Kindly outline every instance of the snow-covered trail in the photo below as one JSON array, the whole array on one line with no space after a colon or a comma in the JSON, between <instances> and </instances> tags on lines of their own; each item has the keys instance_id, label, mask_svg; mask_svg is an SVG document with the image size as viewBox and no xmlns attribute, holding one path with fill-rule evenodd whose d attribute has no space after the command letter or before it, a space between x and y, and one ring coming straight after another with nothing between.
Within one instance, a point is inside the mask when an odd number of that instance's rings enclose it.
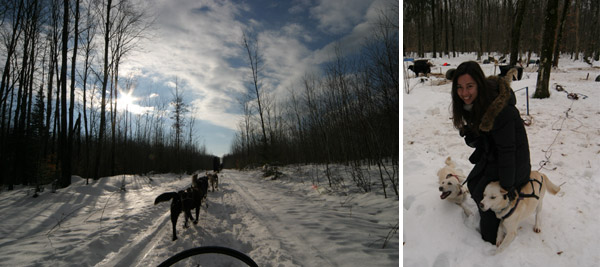
<instances>
[{"instance_id":1,"label":"snow-covered trail","mask_svg":"<svg viewBox=\"0 0 600 267\"><path fill-rule=\"evenodd\" d=\"M310 184L263 180L259 171L241 172L226 170L220 176L219 191L209 192L208 209L202 210L200 223L187 230L184 234L196 235L195 246L225 246L244 252L252 258L261 266L367 266L375 263L379 266L384 266L390 262L396 263L398 259L398 242L393 240L387 249L381 249L382 238L389 232L391 223L398 221L398 216L389 218L389 211L370 206L368 201L363 202L366 208L358 207L360 200L352 197L343 197L341 203L339 197L320 195ZM394 200L390 200L393 209ZM233 264L235 260L225 262ZM169 238L161 237L164 241ZM193 260L189 263L198 263Z\"/></svg>"},{"instance_id":2,"label":"snow-covered trail","mask_svg":"<svg viewBox=\"0 0 600 267\"><path fill-rule=\"evenodd\" d=\"M282 201L301 204L305 201L296 197L292 194L283 195L290 192L283 192L279 191L275 188L259 190L248 190L249 175L239 175L230 180L232 188L240 197L240 203L247 209L254 214L255 222L265 227L268 234L270 235L271 243L277 243L278 248L297 259L302 259L301 262L308 266L338 266L322 255L320 251L307 241L303 235L297 233L305 233L310 231L306 228L316 224L309 224L299 221L297 214L296 208L289 208L282 214L277 212ZM277 203L268 203L271 201L265 201L265 196L269 196L269 199L277 199ZM296 231L292 231L290 227L297 227ZM298 261L293 264L300 264ZM251 189L258 189L254 187Z\"/></svg>"},{"instance_id":3,"label":"snow-covered trail","mask_svg":"<svg viewBox=\"0 0 600 267\"><path fill-rule=\"evenodd\" d=\"M377 234L385 235L389 229L385 222L379 220L375 215L384 211L373 209L353 209L353 202L346 198L328 198L307 190L312 188L307 184L288 184L276 181L256 183L256 173L239 173L231 183L232 187L242 198L243 202L256 216L257 222L265 226L274 242L279 242L282 248L297 261L293 262L302 266L366 266L387 257L399 257L388 249L383 250L374 246L374 242L378 239Z\"/></svg>"},{"instance_id":4,"label":"snow-covered trail","mask_svg":"<svg viewBox=\"0 0 600 267\"><path fill-rule=\"evenodd\" d=\"M398 221L398 198L385 199L378 192L362 193L353 190L327 193L308 182L310 178L292 168L283 170L284 176L277 180L263 179L259 171L238 171L226 170L220 174L219 191L208 193L207 205L201 207L199 224L183 228L184 220L181 214L177 226L178 241L171 241L170 203L153 204L155 198L161 193L180 190L189 186L192 176L167 174L144 176L127 175L104 178L86 185L84 179L74 178L71 186L52 194L48 188L37 198L32 198L26 187L0 193L0 212L3 216L0 222L0 266L155 266L181 251L202 246L220 246L232 248L248 255L261 266L397 266L399 262L399 235L392 230ZM180 266L246 266L242 262L228 256L216 254L194 256L180 262ZM123 183L127 191L119 190ZM381 248L385 240L386 248Z\"/></svg>"}]
</instances>

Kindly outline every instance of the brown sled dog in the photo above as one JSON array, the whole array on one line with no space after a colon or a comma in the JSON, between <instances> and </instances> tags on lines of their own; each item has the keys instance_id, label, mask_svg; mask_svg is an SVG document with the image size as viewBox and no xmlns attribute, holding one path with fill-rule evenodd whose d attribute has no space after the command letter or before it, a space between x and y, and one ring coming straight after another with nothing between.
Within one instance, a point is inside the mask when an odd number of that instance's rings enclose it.
<instances>
[{"instance_id":1,"label":"brown sled dog","mask_svg":"<svg viewBox=\"0 0 600 267\"><path fill-rule=\"evenodd\" d=\"M211 172L213 173L207 172L206 175L208 177L208 181L212 189L212 193L213 192L215 191L215 187L218 191L218 176L217 172Z\"/></svg>"}]
</instances>

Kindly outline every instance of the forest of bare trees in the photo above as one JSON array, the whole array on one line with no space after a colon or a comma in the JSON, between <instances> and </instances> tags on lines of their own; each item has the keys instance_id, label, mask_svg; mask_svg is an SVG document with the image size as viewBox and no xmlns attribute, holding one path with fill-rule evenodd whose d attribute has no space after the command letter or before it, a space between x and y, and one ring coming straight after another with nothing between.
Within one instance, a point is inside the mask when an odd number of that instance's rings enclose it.
<instances>
[{"instance_id":1,"label":"forest of bare trees","mask_svg":"<svg viewBox=\"0 0 600 267\"><path fill-rule=\"evenodd\" d=\"M259 166L266 163L272 164L313 163L325 165L327 180L330 187L339 181L332 180L329 170L330 164L344 164L351 170L354 182L363 190L369 191L371 183L364 179L361 167L366 165L379 170L382 185L391 185L397 196L399 164L399 39L398 5L380 12L378 22L372 25L372 33L361 49L359 58L354 55L344 55L338 48L332 56L333 60L325 64L320 73L306 73L296 87L289 88L289 98L277 101L273 93L261 87L261 67L260 40L244 34L242 44L252 76L250 93L240 100L244 113L229 154L224 156L223 163L226 168L243 168L249 166Z\"/></svg>"},{"instance_id":2,"label":"forest of bare trees","mask_svg":"<svg viewBox=\"0 0 600 267\"><path fill-rule=\"evenodd\" d=\"M549 4L555 17L553 21L554 33L551 44L556 54L569 54L571 58L588 62L600 60L600 1L594 0L469 0L432 0L428 1L416 0L406 0L403 4L403 43L404 53L414 53L419 57L425 57L425 53L432 57L453 56L462 52L477 52L479 57L487 53L506 55L510 53L511 41L517 41L519 51L510 55L516 59L529 60L533 53L538 57L542 54L543 36ZM514 28L518 28L516 35L512 37ZM511 63L515 63L511 57Z\"/></svg>"},{"instance_id":3,"label":"forest of bare trees","mask_svg":"<svg viewBox=\"0 0 600 267\"><path fill-rule=\"evenodd\" d=\"M179 92L174 92L174 100L157 100L146 105L154 107L154 112L135 115L117 110L118 91L125 87L131 86L136 82L130 79L123 81L119 75L119 67L144 36L152 19L133 0L2 0L0 4L0 55L2 78L0 85L0 184L12 189L14 184L39 185L56 181L60 187L69 186L72 175L97 178L105 176L126 173L165 172L180 172L211 168L212 156L206 154L205 147L197 147L191 135L186 139L183 133L193 126L193 120L186 124L179 121L172 127L176 133L175 138L166 130L172 125L166 125L171 115L166 112L169 105L183 107Z\"/></svg>"}]
</instances>

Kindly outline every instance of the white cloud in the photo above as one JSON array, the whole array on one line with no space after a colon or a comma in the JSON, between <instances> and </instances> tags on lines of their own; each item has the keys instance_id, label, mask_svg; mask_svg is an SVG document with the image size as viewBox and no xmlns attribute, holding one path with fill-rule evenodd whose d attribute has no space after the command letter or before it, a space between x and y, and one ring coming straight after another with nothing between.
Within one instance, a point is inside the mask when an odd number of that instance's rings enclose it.
<instances>
[{"instance_id":1,"label":"white cloud","mask_svg":"<svg viewBox=\"0 0 600 267\"><path fill-rule=\"evenodd\" d=\"M346 0L341 3L340 1L320 0L319 1L318 5L310 9L311 15L319 21L319 28L324 31L329 33L340 34L352 28L357 23L363 19L364 12L371 3L371 1L359 0Z\"/></svg>"},{"instance_id":2,"label":"white cloud","mask_svg":"<svg viewBox=\"0 0 600 267\"><path fill-rule=\"evenodd\" d=\"M251 18L245 18L249 25L242 24L238 19L250 9L244 3L215 0L205 0L201 1L189 0L173 2L165 0L156 0L151 4L159 13L156 23L154 38L143 43L143 51L129 56L124 62L131 68L163 89L153 88L151 98L159 95L169 98L171 94L170 89L174 87L175 76L179 79L181 88L189 98L189 102L194 106L197 118L236 131L240 116L235 112L239 110L238 95L247 90L250 80L247 66L239 64L247 58L240 44L242 29L252 26L256 29L261 29L261 22ZM317 65L331 59L334 54L334 44L330 44L316 51L309 50L302 42L311 42L322 34L306 28L305 24L298 22L282 24L281 29L258 32L259 40L265 61L264 78L264 89L278 93L280 98L287 94L289 89L308 72L312 72ZM368 34L367 8L372 1L352 0L340 4L336 1L319 1L317 6L310 8L311 0L298 0L287 10L291 13L308 11L319 23L319 28L329 33L339 34L343 32L349 32L339 41L345 48L354 49L360 46ZM236 60L237 64L231 65L232 58Z\"/></svg>"},{"instance_id":3,"label":"white cloud","mask_svg":"<svg viewBox=\"0 0 600 267\"><path fill-rule=\"evenodd\" d=\"M189 96L212 99L216 96L235 94L243 89L239 71L229 66L227 59L237 57L242 50L239 45L241 38L241 24L235 20L236 14L248 8L245 5L226 1L198 1L188 0L175 3L168 1L157 1L153 4L159 15L156 19L154 38L143 43L143 52L132 55L124 62L135 68L139 68L151 73L151 80L161 86L165 85L169 88L174 88L175 76L179 79L179 86ZM235 122L223 122L229 119L223 117L231 104L227 104L207 110L201 114L202 118L218 125L228 125L230 129L235 129ZM165 94L170 97L170 93Z\"/></svg>"},{"instance_id":4,"label":"white cloud","mask_svg":"<svg viewBox=\"0 0 600 267\"><path fill-rule=\"evenodd\" d=\"M340 49L342 53L354 53L360 49L367 39L371 37L373 29L372 27L376 24L377 19L379 19L380 11L389 4L394 2L387 0L378 0L371 3L361 20L361 23L354 24L348 34L340 38L337 42L333 42L320 49L316 50L308 60L313 64L319 64L334 59L336 46Z\"/></svg>"},{"instance_id":5,"label":"white cloud","mask_svg":"<svg viewBox=\"0 0 600 267\"><path fill-rule=\"evenodd\" d=\"M311 0L294 0L292 5L288 10L289 13L292 14L296 14L304 12L311 4Z\"/></svg>"}]
</instances>

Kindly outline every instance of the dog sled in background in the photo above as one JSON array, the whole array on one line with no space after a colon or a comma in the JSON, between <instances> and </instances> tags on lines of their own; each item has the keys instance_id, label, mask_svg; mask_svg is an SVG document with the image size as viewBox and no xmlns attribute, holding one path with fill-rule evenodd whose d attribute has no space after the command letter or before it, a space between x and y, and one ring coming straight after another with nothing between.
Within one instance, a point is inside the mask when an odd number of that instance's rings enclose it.
<instances>
[{"instance_id":1,"label":"dog sled in background","mask_svg":"<svg viewBox=\"0 0 600 267\"><path fill-rule=\"evenodd\" d=\"M188 228L188 220L193 221L194 224L197 224L199 219L199 213L202 201L206 199L208 187L208 177L197 177L197 173L192 176L192 185L184 190L180 190L176 192L167 192L160 195L155 199L154 205L171 200L170 210L170 214L172 226L172 239L173 241L177 240L176 226L179 215L183 212L185 219L184 228ZM194 207L196 210L196 216L195 221L191 211Z\"/></svg>"},{"instance_id":2,"label":"dog sled in background","mask_svg":"<svg viewBox=\"0 0 600 267\"><path fill-rule=\"evenodd\" d=\"M262 175L264 178L270 177L271 180L275 180L279 178L279 177L283 175L283 173L279 171L278 167L278 163L272 164L267 164L269 163L265 164L261 167Z\"/></svg>"},{"instance_id":3,"label":"dog sled in background","mask_svg":"<svg viewBox=\"0 0 600 267\"><path fill-rule=\"evenodd\" d=\"M442 192L440 196L441 200L446 200L460 206L464 210L465 215L469 216L473 214L465 205L465 201L469 193L468 188L462 184L466 178L464 174L460 170L456 169L455 163L452 161L451 157L447 157L445 161L445 166L443 167L437 172L439 185L439 191Z\"/></svg>"}]
</instances>

